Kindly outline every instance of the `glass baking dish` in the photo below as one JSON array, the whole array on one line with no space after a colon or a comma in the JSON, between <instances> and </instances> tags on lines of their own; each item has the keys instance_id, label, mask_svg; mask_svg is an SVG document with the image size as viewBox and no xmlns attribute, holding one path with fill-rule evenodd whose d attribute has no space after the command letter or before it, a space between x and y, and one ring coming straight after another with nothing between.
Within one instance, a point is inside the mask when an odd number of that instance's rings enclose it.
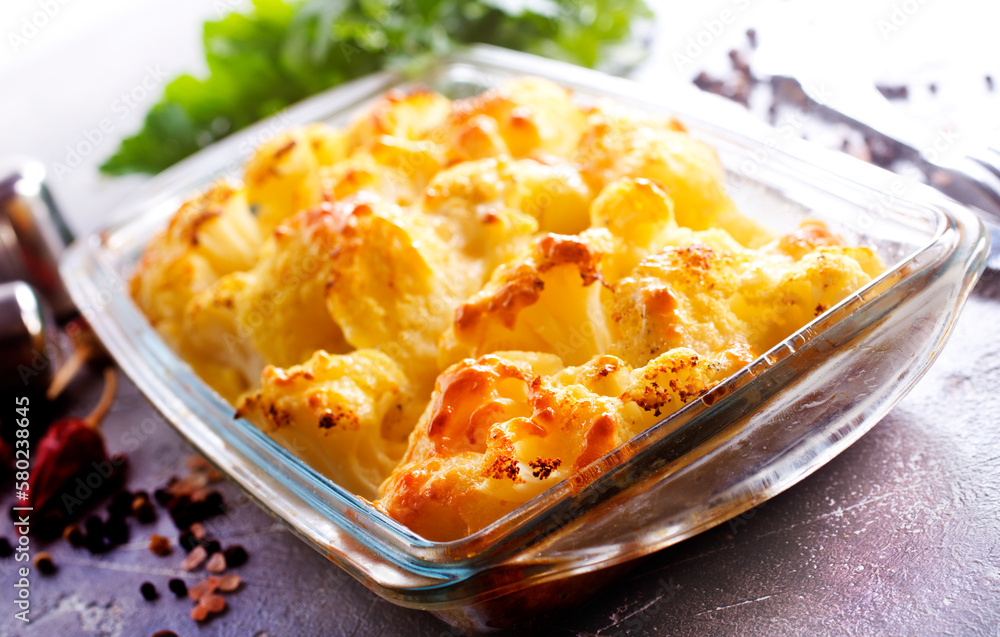
<instances>
[{"instance_id":1,"label":"glass baking dish","mask_svg":"<svg viewBox=\"0 0 1000 637\"><path fill-rule=\"evenodd\" d=\"M971 212L940 194L842 154L823 150L759 123L736 106L686 86L647 86L542 58L483 46L437 61L414 80L387 73L375 74L329 91L208 148L151 181L142 195L116 213L124 222L72 245L61 269L72 297L123 369L183 435L264 508L304 540L382 597L401 605L430 610L458 628L478 630L527 625L545 611L577 602L630 562L728 520L800 481L866 433L915 383L934 360L983 266L989 249L984 227ZM873 246L889 266L887 271L704 396L575 475L475 535L445 544L424 540L322 476L246 421L233 419L233 408L204 384L161 340L129 297L127 280L144 247L184 199L223 174L238 176L245 158L275 130L315 120L341 124L386 90L419 82L453 97L469 95L524 73L545 77L574 90L584 100L608 96L639 110L673 114L717 150L727 170L730 193L742 211L777 232L788 231L806 217L822 219L851 242Z\"/></svg>"}]
</instances>

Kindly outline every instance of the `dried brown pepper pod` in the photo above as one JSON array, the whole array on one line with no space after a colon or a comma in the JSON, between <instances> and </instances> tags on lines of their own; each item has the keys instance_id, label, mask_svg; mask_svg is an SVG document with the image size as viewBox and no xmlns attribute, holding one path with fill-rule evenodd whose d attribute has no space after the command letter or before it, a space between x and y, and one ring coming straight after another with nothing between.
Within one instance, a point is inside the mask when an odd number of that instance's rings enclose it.
<instances>
[{"instance_id":1,"label":"dried brown pepper pod","mask_svg":"<svg viewBox=\"0 0 1000 637\"><path fill-rule=\"evenodd\" d=\"M108 356L106 351L87 321L81 317L69 322L66 326L65 331L70 340L72 348L71 354L55 373L46 393L46 398L50 400L57 398L78 373L85 363L92 360L104 360Z\"/></svg>"}]
</instances>

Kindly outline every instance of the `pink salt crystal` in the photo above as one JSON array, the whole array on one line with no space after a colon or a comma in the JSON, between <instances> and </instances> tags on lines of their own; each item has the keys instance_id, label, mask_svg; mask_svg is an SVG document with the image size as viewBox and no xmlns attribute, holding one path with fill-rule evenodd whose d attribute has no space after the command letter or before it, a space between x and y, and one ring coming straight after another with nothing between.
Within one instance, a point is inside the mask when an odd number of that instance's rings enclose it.
<instances>
[{"instance_id":1,"label":"pink salt crystal","mask_svg":"<svg viewBox=\"0 0 1000 637\"><path fill-rule=\"evenodd\" d=\"M200 540L204 539L206 535L206 531L202 523L198 522L194 522L189 528L190 533L194 536L195 539Z\"/></svg>"},{"instance_id":2,"label":"pink salt crystal","mask_svg":"<svg viewBox=\"0 0 1000 637\"><path fill-rule=\"evenodd\" d=\"M203 606L200 603L191 609L190 615L192 619L199 622L203 621L208 617L209 611L207 607Z\"/></svg>"},{"instance_id":3,"label":"pink salt crystal","mask_svg":"<svg viewBox=\"0 0 1000 637\"><path fill-rule=\"evenodd\" d=\"M210 572L215 573L220 573L226 569L226 562L224 554L220 551L215 553L210 556L206 565L206 569Z\"/></svg>"},{"instance_id":4,"label":"pink salt crystal","mask_svg":"<svg viewBox=\"0 0 1000 637\"><path fill-rule=\"evenodd\" d=\"M200 605L202 605L210 611L215 613L220 612L225 609L226 605L225 599L219 595L214 594L206 597L201 600Z\"/></svg>"},{"instance_id":5,"label":"pink salt crystal","mask_svg":"<svg viewBox=\"0 0 1000 637\"><path fill-rule=\"evenodd\" d=\"M212 576L195 584L189 589L188 594L189 598L195 601L200 601L205 597L212 594L219 587L220 579L216 577Z\"/></svg>"},{"instance_id":6,"label":"pink salt crystal","mask_svg":"<svg viewBox=\"0 0 1000 637\"><path fill-rule=\"evenodd\" d=\"M181 565L184 570L190 571L202 564L208 556L206 549L202 546L197 546L186 556Z\"/></svg>"},{"instance_id":7,"label":"pink salt crystal","mask_svg":"<svg viewBox=\"0 0 1000 637\"><path fill-rule=\"evenodd\" d=\"M235 590L239 587L241 580L240 576L236 574L231 573L223 576L220 580L218 590L225 592L230 592Z\"/></svg>"}]
</instances>

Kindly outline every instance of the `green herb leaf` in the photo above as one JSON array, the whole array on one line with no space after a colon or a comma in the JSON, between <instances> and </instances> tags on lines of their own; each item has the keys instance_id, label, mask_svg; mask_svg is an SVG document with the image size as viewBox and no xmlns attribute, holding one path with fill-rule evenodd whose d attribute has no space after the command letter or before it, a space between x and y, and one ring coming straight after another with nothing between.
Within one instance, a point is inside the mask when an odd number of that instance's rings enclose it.
<instances>
[{"instance_id":1,"label":"green herb leaf","mask_svg":"<svg viewBox=\"0 0 1000 637\"><path fill-rule=\"evenodd\" d=\"M652 17L642 0L256 0L248 13L233 13L204 25L203 41L209 73L202 79L183 74L168 84L161 99L148 113L141 131L123 140L117 152L102 164L101 171L110 175L159 172L210 143L322 90L383 68L411 66L432 55L441 55L464 43L481 42L535 53L592 67L609 60L616 44L626 43L637 20Z\"/></svg>"}]
</instances>

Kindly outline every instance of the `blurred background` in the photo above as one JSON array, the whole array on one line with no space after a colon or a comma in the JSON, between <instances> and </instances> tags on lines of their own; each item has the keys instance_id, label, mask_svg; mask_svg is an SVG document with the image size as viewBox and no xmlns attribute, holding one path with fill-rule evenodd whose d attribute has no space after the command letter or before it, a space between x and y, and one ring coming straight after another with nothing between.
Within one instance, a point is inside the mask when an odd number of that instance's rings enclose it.
<instances>
[{"instance_id":1,"label":"blurred background","mask_svg":"<svg viewBox=\"0 0 1000 637\"><path fill-rule=\"evenodd\" d=\"M729 51L736 49L755 75L790 74L809 82L869 89L875 83L907 94L895 94L890 106L933 130L973 144L996 125L1000 89L994 90L991 81L1000 81L1000 40L994 34L1000 5L964 0L946 3L927 0L849 0L838 3L816 3L791 0L714 0L698 3L649 0L655 17L638 29L634 44L647 48L647 58L628 72L643 82L691 81L704 71L710 80L740 84ZM0 15L0 156L31 155L47 165L53 192L76 234L92 230L107 222L109 213L148 177L139 175L108 177L97 170L114 152L123 138L139 130L147 111L157 102L169 80L184 72L203 77L207 69L202 44L202 24L236 10L247 10L250 3L239 0L5 0ZM822 143L862 155L867 152L844 142L851 135L840 127L802 127L800 133ZM749 102L754 111L780 125L769 97L753 91ZM491 1L484 4L508 7L546 7L546 2ZM614 56L608 54L601 62L615 69ZM756 49L747 37L747 29L754 29Z\"/></svg>"}]
</instances>

